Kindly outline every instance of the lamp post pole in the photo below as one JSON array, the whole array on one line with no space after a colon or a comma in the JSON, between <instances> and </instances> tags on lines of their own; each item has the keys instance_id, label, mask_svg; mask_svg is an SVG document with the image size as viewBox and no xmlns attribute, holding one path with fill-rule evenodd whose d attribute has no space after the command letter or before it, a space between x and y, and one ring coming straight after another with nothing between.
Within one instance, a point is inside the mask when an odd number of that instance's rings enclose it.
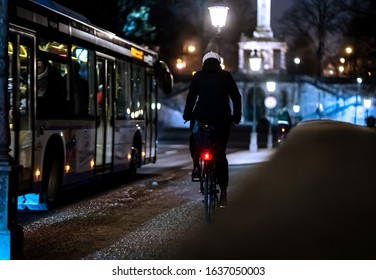
<instances>
[{"instance_id":1,"label":"lamp post pole","mask_svg":"<svg viewBox=\"0 0 376 280\"><path fill-rule=\"evenodd\" d=\"M358 96L360 96L361 92L361 88L362 78L358 77L357 80L357 85L358 89L357 94L355 100L355 107L354 120L354 124L358 123L357 122L357 114L358 100Z\"/></svg>"},{"instance_id":2,"label":"lamp post pole","mask_svg":"<svg viewBox=\"0 0 376 280\"><path fill-rule=\"evenodd\" d=\"M9 64L8 51L8 0L0 0L0 259L6 260L22 258L23 244L23 233L21 228L17 224L17 186L14 180L17 174L13 165L13 158L9 155L10 147L9 113L8 92L8 68Z\"/></svg>"},{"instance_id":3,"label":"lamp post pole","mask_svg":"<svg viewBox=\"0 0 376 280\"><path fill-rule=\"evenodd\" d=\"M296 68L294 78L296 84L295 85L294 103L293 107L294 106L299 106L300 92L300 84L299 69L299 65L301 61L299 57L295 57L294 60L294 61ZM296 123L296 114L294 114L294 118L293 123L294 121L293 125L297 124Z\"/></svg>"},{"instance_id":4,"label":"lamp post pole","mask_svg":"<svg viewBox=\"0 0 376 280\"><path fill-rule=\"evenodd\" d=\"M251 152L255 152L258 150L257 135L257 127L256 116L257 118L256 111L256 100L257 102L256 96L257 90L256 92L257 78L255 74L254 76L253 91L253 115L252 130L250 140L250 147L249 147ZM254 50L253 53L249 59L250 67L251 71L255 73L256 74L260 71L261 67L262 60L260 56L258 55L257 50Z\"/></svg>"}]
</instances>

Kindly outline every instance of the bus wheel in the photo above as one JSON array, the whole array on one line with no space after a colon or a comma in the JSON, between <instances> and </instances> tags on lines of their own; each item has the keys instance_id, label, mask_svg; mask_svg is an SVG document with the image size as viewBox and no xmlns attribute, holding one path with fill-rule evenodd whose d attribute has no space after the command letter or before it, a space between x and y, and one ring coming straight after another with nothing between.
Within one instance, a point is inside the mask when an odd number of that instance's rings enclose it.
<instances>
[{"instance_id":1,"label":"bus wheel","mask_svg":"<svg viewBox=\"0 0 376 280\"><path fill-rule=\"evenodd\" d=\"M59 164L59 159L56 153L51 153L47 158L43 174L42 185L43 198L43 202L45 203L47 208L51 208L57 205L60 194L62 182L62 177L61 164Z\"/></svg>"},{"instance_id":2,"label":"bus wheel","mask_svg":"<svg viewBox=\"0 0 376 280\"><path fill-rule=\"evenodd\" d=\"M139 165L139 163L140 157L139 152L137 148L132 148L132 157L131 166L130 168L131 178L135 178L137 175L137 169Z\"/></svg>"}]
</instances>

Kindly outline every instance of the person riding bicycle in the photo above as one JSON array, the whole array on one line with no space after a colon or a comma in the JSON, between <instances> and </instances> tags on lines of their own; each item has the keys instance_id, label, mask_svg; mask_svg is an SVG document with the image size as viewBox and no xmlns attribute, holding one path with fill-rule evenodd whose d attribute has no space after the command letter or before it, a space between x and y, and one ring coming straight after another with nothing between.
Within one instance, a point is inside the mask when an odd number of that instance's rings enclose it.
<instances>
[{"instance_id":1,"label":"person riding bicycle","mask_svg":"<svg viewBox=\"0 0 376 280\"><path fill-rule=\"evenodd\" d=\"M239 124L242 115L241 108L241 96L235 81L229 71L221 69L221 57L216 53L211 51L205 54L202 61L202 70L195 73L192 79L187 97L183 115L183 119L190 122L191 135L190 136L190 151L193 161L193 167L192 176L200 176L199 163L199 156L196 143L194 143L193 138L192 129L196 120L206 125L210 125L214 128L217 142L219 142L218 152L216 166L217 179L221 190L220 203L221 208L227 206L227 190L229 178L228 162L226 156L226 150L230 132L231 124ZM232 111L230 104L230 98L232 102Z\"/></svg>"}]
</instances>

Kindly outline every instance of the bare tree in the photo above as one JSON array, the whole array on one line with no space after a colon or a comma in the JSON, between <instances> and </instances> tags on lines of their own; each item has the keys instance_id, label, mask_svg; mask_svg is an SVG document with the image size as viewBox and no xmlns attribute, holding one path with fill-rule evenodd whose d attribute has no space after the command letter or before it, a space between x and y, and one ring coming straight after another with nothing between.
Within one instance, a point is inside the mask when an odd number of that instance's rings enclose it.
<instances>
[{"instance_id":1,"label":"bare tree","mask_svg":"<svg viewBox=\"0 0 376 280\"><path fill-rule=\"evenodd\" d=\"M316 61L314 76L320 77L322 74L323 61L328 57L332 55L332 51L336 49L336 43L338 43L342 35L345 25L346 20L349 15L348 11L344 8L344 0L295 0L295 3L291 9L284 14L281 20L281 30L284 35L286 40L290 47L290 51L294 50L307 56L312 56L307 60Z\"/></svg>"},{"instance_id":2,"label":"bare tree","mask_svg":"<svg viewBox=\"0 0 376 280\"><path fill-rule=\"evenodd\" d=\"M346 32L345 33L346 43L352 45L354 49L354 75L360 74L368 77L370 72L372 76L376 74L376 31L374 27L376 24L376 2L371 0L352 0L345 8L351 13L352 17L347 26Z\"/></svg>"}]
</instances>

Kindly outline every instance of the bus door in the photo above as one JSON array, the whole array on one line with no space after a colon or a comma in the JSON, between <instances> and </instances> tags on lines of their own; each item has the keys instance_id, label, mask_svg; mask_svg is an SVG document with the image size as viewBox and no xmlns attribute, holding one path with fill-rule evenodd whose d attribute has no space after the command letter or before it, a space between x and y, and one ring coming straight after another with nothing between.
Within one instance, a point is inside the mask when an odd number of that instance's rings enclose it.
<instances>
[{"instance_id":1,"label":"bus door","mask_svg":"<svg viewBox=\"0 0 376 280\"><path fill-rule=\"evenodd\" d=\"M95 164L96 168L96 173L102 173L112 171L113 160L114 130L114 105L113 101L114 95L114 61L111 59L98 56L96 64L96 70L97 94L96 101L97 105L96 110L96 160Z\"/></svg>"},{"instance_id":2,"label":"bus door","mask_svg":"<svg viewBox=\"0 0 376 280\"><path fill-rule=\"evenodd\" d=\"M32 185L33 142L33 114L34 110L32 109L33 99L32 89L34 88L33 70L35 37L24 32L19 32L10 29L8 46L9 64L8 89L9 103L9 119L11 143L10 152L16 163L22 167L19 173L19 192L21 193Z\"/></svg>"},{"instance_id":3,"label":"bus door","mask_svg":"<svg viewBox=\"0 0 376 280\"><path fill-rule=\"evenodd\" d=\"M151 162L156 163L156 157L157 149L156 145L157 133L157 109L158 111L157 104L157 95L156 82L154 76L154 71L148 71L146 78L146 137L148 138L146 142L148 145L146 148L146 158L149 158Z\"/></svg>"}]
</instances>

